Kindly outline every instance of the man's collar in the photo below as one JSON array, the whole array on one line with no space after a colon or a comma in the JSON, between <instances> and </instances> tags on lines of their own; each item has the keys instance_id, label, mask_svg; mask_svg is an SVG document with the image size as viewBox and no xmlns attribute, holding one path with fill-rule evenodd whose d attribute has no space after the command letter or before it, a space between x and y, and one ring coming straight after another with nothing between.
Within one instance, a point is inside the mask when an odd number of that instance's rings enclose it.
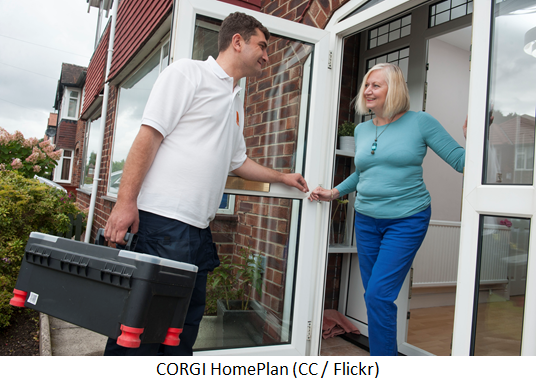
<instances>
[{"instance_id":1,"label":"man's collar","mask_svg":"<svg viewBox=\"0 0 536 392\"><path fill-rule=\"evenodd\" d=\"M221 79L230 78L232 79L221 67L212 56L209 56L207 60L206 60L215 74Z\"/></svg>"},{"instance_id":2,"label":"man's collar","mask_svg":"<svg viewBox=\"0 0 536 392\"><path fill-rule=\"evenodd\" d=\"M234 84L234 79L226 73L223 69L212 56L209 56L207 60L206 60L210 66L216 76L217 76L221 79L225 79L229 78ZM241 87L237 84L234 88L233 92L236 94L237 93L241 90Z\"/></svg>"}]
</instances>

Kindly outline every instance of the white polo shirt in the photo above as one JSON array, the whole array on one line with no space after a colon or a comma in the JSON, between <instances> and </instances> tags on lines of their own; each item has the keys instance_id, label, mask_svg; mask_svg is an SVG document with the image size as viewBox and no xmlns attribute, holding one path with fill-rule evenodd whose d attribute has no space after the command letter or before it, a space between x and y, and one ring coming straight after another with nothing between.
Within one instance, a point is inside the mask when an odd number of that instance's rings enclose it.
<instances>
[{"instance_id":1,"label":"white polo shirt","mask_svg":"<svg viewBox=\"0 0 536 392\"><path fill-rule=\"evenodd\" d=\"M161 73L152 90L142 118L142 123L158 130L165 137L145 178L138 199L138 209L181 221L199 228L206 228L215 215L222 197L228 173L240 167L246 159L246 148L243 136L244 114L242 100L238 97L239 87L233 88L233 78L227 75L211 56L204 62L185 59L174 62Z\"/></svg>"}]
</instances>

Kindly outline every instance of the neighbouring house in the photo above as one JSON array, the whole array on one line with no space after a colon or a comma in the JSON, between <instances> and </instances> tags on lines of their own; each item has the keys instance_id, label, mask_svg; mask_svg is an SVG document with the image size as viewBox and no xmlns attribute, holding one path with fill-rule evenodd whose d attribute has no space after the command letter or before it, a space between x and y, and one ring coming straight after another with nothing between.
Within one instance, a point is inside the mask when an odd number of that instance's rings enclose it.
<instances>
[{"instance_id":1,"label":"neighbouring house","mask_svg":"<svg viewBox=\"0 0 536 392\"><path fill-rule=\"evenodd\" d=\"M91 238L105 224L115 203L126 157L137 131L148 95L159 73L171 62L184 56L200 60L217 56L217 34L222 19L231 11L253 12L273 33L268 49L269 61L261 76L242 81L245 118L244 135L249 157L262 164L284 172L301 171L311 187L336 185L355 170L353 152L337 148L336 127L345 121L359 123L372 117L356 115L352 107L363 76L375 63L390 62L400 65L408 84L412 111L425 110L437 118L461 145L466 145L461 126L468 117L469 129L465 176L455 172L430 151L423 166L424 178L432 197L433 209L429 233L398 299L399 352L408 355L496 355L519 355L524 338L523 354L536 355L536 342L526 338L527 322L517 310L526 303L536 304L536 297L525 298L524 285L536 285L536 276L527 276L529 233L534 206L528 202L533 183L535 90L536 64L528 31L534 27L535 0L497 0L493 2L472 0L225 0L121 0L118 5L112 53L109 49L111 22L104 28L81 85L72 80L57 88L58 146L72 152L70 183L77 187L79 204L86 209L90 204L98 154L102 155ZM225 338L220 325L204 318L201 329L213 331L198 342L197 350L232 349L234 353L319 355L322 309L338 309L362 331L358 343L367 346L368 326L354 238L353 211L354 195L349 195L349 204L314 204L277 184L256 184L230 176L220 209L211 227L219 255L238 261L244 248L263 259L263 294L254 296L265 311L261 324L263 339L247 339L247 327L238 338ZM516 321L501 338L510 342L504 352L492 332L501 325L487 325L489 305L500 302L514 310L495 317ZM71 95L77 88L82 102L77 118L62 118L62 111L69 113ZM422 331L422 319L433 322L443 310L445 330ZM91 0L90 6L111 8L113 2ZM102 110L106 82L109 86L108 106ZM68 138L62 129L75 129L74 140ZM109 76L105 78L107 56L112 56ZM524 91L511 99L514 84ZM487 117L492 111L498 120L490 125Z\"/></svg>"},{"instance_id":2,"label":"neighbouring house","mask_svg":"<svg viewBox=\"0 0 536 392\"><path fill-rule=\"evenodd\" d=\"M74 158L80 149L80 145L76 143L76 138L77 126L80 115L84 84L85 84L87 68L82 66L63 63L55 97L54 107L57 111L57 114L52 113L49 118L47 130L45 134L52 139L57 149L62 149L63 153L56 168L54 169L52 180L57 183L63 186L66 190L76 194L79 184L75 166Z\"/></svg>"}]
</instances>

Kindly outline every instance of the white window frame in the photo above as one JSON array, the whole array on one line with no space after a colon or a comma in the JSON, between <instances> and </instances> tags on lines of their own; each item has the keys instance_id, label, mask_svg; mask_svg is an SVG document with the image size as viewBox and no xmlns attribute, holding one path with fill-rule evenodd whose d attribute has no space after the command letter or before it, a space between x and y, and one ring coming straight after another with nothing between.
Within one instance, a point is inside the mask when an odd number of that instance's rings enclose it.
<instances>
[{"instance_id":1,"label":"white window frame","mask_svg":"<svg viewBox=\"0 0 536 392\"><path fill-rule=\"evenodd\" d=\"M58 162L58 164L55 168L54 173L54 182L59 183L71 183L72 177L73 164L74 150L68 149L63 149L62 151L62 155ZM70 160L70 162L69 175L67 180L62 180L61 178L61 174L63 171L63 166L66 160ZM71 156L66 158L65 153L67 151L71 152Z\"/></svg>"},{"instance_id":2,"label":"white window frame","mask_svg":"<svg viewBox=\"0 0 536 392\"><path fill-rule=\"evenodd\" d=\"M77 121L79 115L80 103L82 92L80 88L75 88L65 87L64 92L62 100L61 119L73 120ZM71 92L77 92L78 96L76 100L76 109L74 117L68 116L69 109L69 105Z\"/></svg>"}]
</instances>

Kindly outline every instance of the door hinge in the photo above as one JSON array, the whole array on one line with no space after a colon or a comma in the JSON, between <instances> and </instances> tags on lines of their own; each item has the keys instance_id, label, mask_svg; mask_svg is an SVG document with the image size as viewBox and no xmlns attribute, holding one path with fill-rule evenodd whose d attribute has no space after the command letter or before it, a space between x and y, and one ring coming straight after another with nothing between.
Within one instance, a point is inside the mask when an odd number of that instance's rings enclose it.
<instances>
[{"instance_id":1,"label":"door hinge","mask_svg":"<svg viewBox=\"0 0 536 392\"><path fill-rule=\"evenodd\" d=\"M312 323L313 322L309 321L307 323L307 341L310 341L312 336Z\"/></svg>"},{"instance_id":2,"label":"door hinge","mask_svg":"<svg viewBox=\"0 0 536 392\"><path fill-rule=\"evenodd\" d=\"M329 51L328 62L328 69L332 69L332 62L333 52L331 51Z\"/></svg>"}]
</instances>

